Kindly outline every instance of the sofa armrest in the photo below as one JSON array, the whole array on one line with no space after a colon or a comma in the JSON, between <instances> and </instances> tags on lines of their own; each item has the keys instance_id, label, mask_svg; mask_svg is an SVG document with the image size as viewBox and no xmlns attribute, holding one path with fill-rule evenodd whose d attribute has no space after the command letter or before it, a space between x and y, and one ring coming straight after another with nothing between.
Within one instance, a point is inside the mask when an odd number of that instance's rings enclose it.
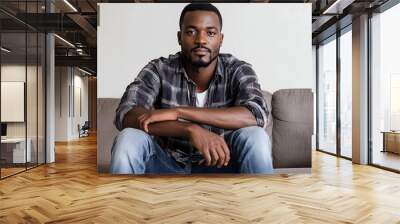
<instances>
[{"instance_id":1,"label":"sofa armrest","mask_svg":"<svg viewBox=\"0 0 400 224\"><path fill-rule=\"evenodd\" d=\"M113 120L115 116L115 111L119 103L120 99L108 98L100 98L97 102L97 127L98 125L97 132L97 148L98 146L97 155L97 168L99 173L108 173L110 164L111 156L111 149L114 138L118 133L118 131L114 125Z\"/></svg>"},{"instance_id":2,"label":"sofa armrest","mask_svg":"<svg viewBox=\"0 0 400 224\"><path fill-rule=\"evenodd\" d=\"M272 97L273 132L272 133L272 149L274 164L274 168L311 168L312 137L313 131L313 94L311 89L283 89L275 92Z\"/></svg>"}]
</instances>

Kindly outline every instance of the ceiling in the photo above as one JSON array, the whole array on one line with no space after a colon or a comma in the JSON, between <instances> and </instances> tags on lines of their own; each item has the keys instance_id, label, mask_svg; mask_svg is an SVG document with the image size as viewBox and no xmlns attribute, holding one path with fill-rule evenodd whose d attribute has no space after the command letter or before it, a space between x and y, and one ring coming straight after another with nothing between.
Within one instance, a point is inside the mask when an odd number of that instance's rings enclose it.
<instances>
[{"instance_id":1,"label":"ceiling","mask_svg":"<svg viewBox=\"0 0 400 224\"><path fill-rule=\"evenodd\" d=\"M46 0L23 1L13 0L1 0L0 5L0 19L1 29L3 33L8 33L5 38L9 38L9 41L14 41L14 47L23 46L22 41L18 32L25 32L25 29L42 32L55 32L60 38L55 38L56 50L56 65L62 65L79 66L87 68L95 73L96 69L97 45L96 41L97 13L97 3L120 3L153 2L163 3L170 2L189 2L182 0L169 1L165 0L144 1L136 0L47 0L47 8L46 5ZM345 26L351 23L351 18L367 10L375 8L386 2L388 0L339 0L337 4L335 0L266 0L242 1L238 0L224 1L214 1L215 2L247 2L262 3L266 2L273 3L312 3L312 29L313 43L317 43L335 32L337 28L338 21L341 20L340 26ZM67 43L61 39L63 39L70 43Z\"/></svg>"}]
</instances>

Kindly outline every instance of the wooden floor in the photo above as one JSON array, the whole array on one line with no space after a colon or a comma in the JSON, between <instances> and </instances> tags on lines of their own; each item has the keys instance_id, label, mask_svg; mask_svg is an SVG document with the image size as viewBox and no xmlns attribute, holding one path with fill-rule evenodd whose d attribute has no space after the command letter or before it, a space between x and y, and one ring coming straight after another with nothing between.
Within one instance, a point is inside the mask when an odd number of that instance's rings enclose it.
<instances>
[{"instance_id":1,"label":"wooden floor","mask_svg":"<svg viewBox=\"0 0 400 224\"><path fill-rule=\"evenodd\" d=\"M145 177L99 175L96 171L96 138L91 137L66 144L56 144L56 163L39 167L0 181L0 223L174 223L374 223L400 223L400 175L369 166L354 165L349 161L318 152L313 152L313 174L263 176L181 176Z\"/></svg>"}]
</instances>

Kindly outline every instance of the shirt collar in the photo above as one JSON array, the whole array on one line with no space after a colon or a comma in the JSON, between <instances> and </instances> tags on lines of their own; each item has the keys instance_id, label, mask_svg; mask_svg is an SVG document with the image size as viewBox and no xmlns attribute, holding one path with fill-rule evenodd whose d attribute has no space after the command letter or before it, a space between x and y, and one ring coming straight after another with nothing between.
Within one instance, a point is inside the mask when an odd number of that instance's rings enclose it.
<instances>
[{"instance_id":1,"label":"shirt collar","mask_svg":"<svg viewBox=\"0 0 400 224\"><path fill-rule=\"evenodd\" d=\"M183 63L182 53L180 52L177 53L179 60L179 61L177 69L177 73L183 74L187 80L193 82L187 74L184 68ZM215 71L215 75L222 79L224 78L224 66L220 54L217 58L217 67Z\"/></svg>"}]
</instances>

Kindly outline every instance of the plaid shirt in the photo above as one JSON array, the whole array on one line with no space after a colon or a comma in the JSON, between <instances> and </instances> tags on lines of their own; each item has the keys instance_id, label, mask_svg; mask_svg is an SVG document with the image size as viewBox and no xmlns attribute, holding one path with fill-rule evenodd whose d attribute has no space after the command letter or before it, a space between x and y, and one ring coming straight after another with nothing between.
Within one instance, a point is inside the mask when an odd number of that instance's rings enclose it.
<instances>
[{"instance_id":1,"label":"plaid shirt","mask_svg":"<svg viewBox=\"0 0 400 224\"><path fill-rule=\"evenodd\" d=\"M183 66L181 53L179 52L166 58L162 57L151 61L142 69L136 78L127 88L121 99L120 103L116 111L115 124L118 130L123 130L123 120L126 113L136 106L148 109L174 108L177 107L196 107L196 85L188 76ZM256 119L257 125L261 127L265 127L269 113L265 102L255 73L250 64L240 60L229 54L219 54L215 74L209 84L208 93L204 107L207 108L220 108L236 106L245 106L250 110ZM175 160L183 165L187 163L200 161L201 157L197 150L194 149L187 138L181 137L154 137L158 144L170 153ZM225 136L233 131L208 125L201 126L221 136Z\"/></svg>"}]
</instances>

